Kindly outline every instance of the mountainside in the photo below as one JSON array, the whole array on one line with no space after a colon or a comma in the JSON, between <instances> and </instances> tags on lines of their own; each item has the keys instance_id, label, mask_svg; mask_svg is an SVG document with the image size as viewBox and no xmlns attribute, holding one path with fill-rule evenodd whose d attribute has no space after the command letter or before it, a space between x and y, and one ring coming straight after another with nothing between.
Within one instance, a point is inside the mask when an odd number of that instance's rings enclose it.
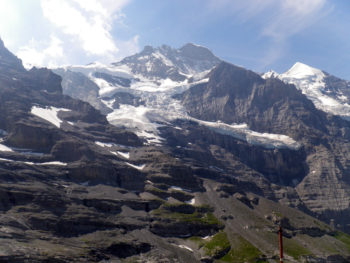
<instances>
[{"instance_id":1,"label":"mountainside","mask_svg":"<svg viewBox=\"0 0 350 263\"><path fill-rule=\"evenodd\" d=\"M0 241L0 262L276 262L278 258L278 225L284 228L286 262L348 262L350 258L350 236L340 231L348 231L350 189L348 177L349 125L347 121L320 110L297 88L276 78L264 79L255 73L219 60L206 48L190 44L178 49L163 46L159 48L147 47L140 53L108 66L94 63L86 66L74 66L53 70L61 77L46 69L25 70L19 60L7 50L0 40ZM63 93L86 101L71 98Z\"/></svg>"},{"instance_id":2,"label":"mountainside","mask_svg":"<svg viewBox=\"0 0 350 263\"><path fill-rule=\"evenodd\" d=\"M342 118L349 119L350 113L350 82L345 80L340 79L321 70L309 66L299 62L298 62L286 72L281 74L271 71L263 75L263 78L278 78L287 83L296 84L294 85L313 102L316 108L335 115L341 116Z\"/></svg>"},{"instance_id":3,"label":"mountainside","mask_svg":"<svg viewBox=\"0 0 350 263\"><path fill-rule=\"evenodd\" d=\"M328 219L334 218L334 214L339 213L339 221L344 213L349 213L349 187L347 175L349 168L348 158L349 154L349 123L335 116L329 115L323 111L316 109L312 102L293 85L285 84L277 78L262 79L259 75L241 68L225 63L220 63L209 75L209 83L193 86L179 97L191 116L202 119L211 120L220 120L226 123L245 123L253 129L262 133L277 133L286 135L298 142L301 146L299 150L304 153L304 159L299 159L295 165L304 166L304 170L297 171L298 177L288 172L283 174L296 180L295 188L299 196L308 209ZM328 215L328 210L332 211Z\"/></svg>"}]
</instances>

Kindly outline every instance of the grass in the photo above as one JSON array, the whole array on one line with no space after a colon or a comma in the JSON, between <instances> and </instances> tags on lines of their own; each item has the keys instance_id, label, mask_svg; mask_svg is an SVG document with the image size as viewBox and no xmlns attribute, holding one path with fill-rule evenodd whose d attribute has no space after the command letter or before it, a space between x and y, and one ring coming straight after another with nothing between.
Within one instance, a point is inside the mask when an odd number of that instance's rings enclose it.
<instances>
[{"instance_id":1,"label":"grass","mask_svg":"<svg viewBox=\"0 0 350 263\"><path fill-rule=\"evenodd\" d=\"M251 263L260 262L268 262L262 258L262 253L258 249L245 239L238 235L235 238L234 244L232 246L229 252L218 261L221 262L231 262L236 263L247 262Z\"/></svg>"},{"instance_id":2,"label":"grass","mask_svg":"<svg viewBox=\"0 0 350 263\"><path fill-rule=\"evenodd\" d=\"M335 233L334 238L335 238L342 242L347 248L350 252L350 235L344 233L339 231L335 231L337 232Z\"/></svg>"},{"instance_id":3,"label":"grass","mask_svg":"<svg viewBox=\"0 0 350 263\"><path fill-rule=\"evenodd\" d=\"M229 251L231 247L230 243L225 232L221 231L220 231L207 242L203 245L204 250L206 253L206 255L216 258L221 256Z\"/></svg>"},{"instance_id":4,"label":"grass","mask_svg":"<svg viewBox=\"0 0 350 263\"><path fill-rule=\"evenodd\" d=\"M292 239L284 238L283 240L284 244L284 248L285 254L286 254L292 257L297 260L298 259L302 256L308 255L312 255L312 252L300 244L296 241Z\"/></svg>"},{"instance_id":5,"label":"grass","mask_svg":"<svg viewBox=\"0 0 350 263\"><path fill-rule=\"evenodd\" d=\"M213 257L222 256L216 262L227 262L240 263L244 262L253 263L259 262L257 263L267 262L264 258L262 253L254 246L244 238L237 234L233 236L232 245L229 240L226 233L221 231L211 238L212 239L205 240L199 237L191 237L188 239L198 244L198 248L203 248L205 252L208 256ZM227 251L224 256L221 255Z\"/></svg>"},{"instance_id":6,"label":"grass","mask_svg":"<svg viewBox=\"0 0 350 263\"><path fill-rule=\"evenodd\" d=\"M171 204L167 203L165 204L159 208L152 211L152 215L158 216L162 218L167 218L184 222L189 223L193 222L195 223L211 225L216 225L220 227L224 225L216 218L212 212L201 212L204 211L208 211L208 208L203 209L203 207L195 207L195 209L193 213L185 213L170 211L173 209L168 209L172 207L176 208L177 204Z\"/></svg>"}]
</instances>

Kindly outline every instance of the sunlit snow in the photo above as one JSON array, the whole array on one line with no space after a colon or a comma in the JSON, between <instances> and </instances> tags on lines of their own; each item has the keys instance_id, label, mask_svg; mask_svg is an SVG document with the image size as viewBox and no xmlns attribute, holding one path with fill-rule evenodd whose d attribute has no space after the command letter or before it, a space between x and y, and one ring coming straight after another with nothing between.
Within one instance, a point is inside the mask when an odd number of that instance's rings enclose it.
<instances>
[{"instance_id":1,"label":"sunlit snow","mask_svg":"<svg viewBox=\"0 0 350 263\"><path fill-rule=\"evenodd\" d=\"M230 125L225 123L219 122L212 122L204 121L192 118L190 119L195 121L201 125L207 126L209 128L221 134L229 135L238 139L246 141L251 144L256 145L260 145L266 148L284 148L299 149L301 145L297 142L288 136L280 134L261 133L254 131L250 130L246 124L234 124Z\"/></svg>"},{"instance_id":2,"label":"sunlit snow","mask_svg":"<svg viewBox=\"0 0 350 263\"><path fill-rule=\"evenodd\" d=\"M293 84L314 103L315 107L321 110L335 115L339 115L343 117L350 117L350 105L346 102L348 98L342 94L337 94L337 99L328 95L327 94L325 79L326 75L323 71L320 70L299 62L298 61L295 65L286 72L282 74L276 74L278 73L271 74L270 72L266 73L262 76L263 78L276 77L287 83Z\"/></svg>"},{"instance_id":3,"label":"sunlit snow","mask_svg":"<svg viewBox=\"0 0 350 263\"><path fill-rule=\"evenodd\" d=\"M12 160L10 159L0 158L0 161L6 162L10 162L21 163L29 165L46 166L65 166L68 164L59 161L55 161L39 163L32 162L26 161Z\"/></svg>"},{"instance_id":4,"label":"sunlit snow","mask_svg":"<svg viewBox=\"0 0 350 263\"><path fill-rule=\"evenodd\" d=\"M36 165L41 165L48 166L52 165L61 166L65 166L68 164L63 162L57 161L52 161L52 162L36 163L33 164Z\"/></svg>"},{"instance_id":5,"label":"sunlit snow","mask_svg":"<svg viewBox=\"0 0 350 263\"><path fill-rule=\"evenodd\" d=\"M135 165L128 162L125 162L127 165L138 170L143 170L144 169L146 165L145 164L139 165Z\"/></svg>"},{"instance_id":6,"label":"sunlit snow","mask_svg":"<svg viewBox=\"0 0 350 263\"><path fill-rule=\"evenodd\" d=\"M192 200L186 201L185 202L185 203L193 205L195 205L195 198L190 199Z\"/></svg>"},{"instance_id":7,"label":"sunlit snow","mask_svg":"<svg viewBox=\"0 0 350 263\"><path fill-rule=\"evenodd\" d=\"M95 141L95 144L102 147L107 147L111 148L112 147L117 145L113 143L107 143L103 142Z\"/></svg>"},{"instance_id":8,"label":"sunlit snow","mask_svg":"<svg viewBox=\"0 0 350 263\"><path fill-rule=\"evenodd\" d=\"M2 144L0 144L0 151L5 152L12 152L14 151L10 148Z\"/></svg>"},{"instance_id":9,"label":"sunlit snow","mask_svg":"<svg viewBox=\"0 0 350 263\"><path fill-rule=\"evenodd\" d=\"M50 107L44 108L37 106L33 106L31 110L31 113L51 123L57 127L60 128L61 124L63 121L62 120L58 118L57 114L61 111L71 111L71 110L63 108Z\"/></svg>"},{"instance_id":10,"label":"sunlit snow","mask_svg":"<svg viewBox=\"0 0 350 263\"><path fill-rule=\"evenodd\" d=\"M129 159L130 157L130 153L128 152L123 152L117 151L117 154L121 156L126 159Z\"/></svg>"},{"instance_id":11,"label":"sunlit snow","mask_svg":"<svg viewBox=\"0 0 350 263\"><path fill-rule=\"evenodd\" d=\"M178 245L178 247L185 249L191 252L193 252L193 250L187 246L183 245Z\"/></svg>"}]
</instances>

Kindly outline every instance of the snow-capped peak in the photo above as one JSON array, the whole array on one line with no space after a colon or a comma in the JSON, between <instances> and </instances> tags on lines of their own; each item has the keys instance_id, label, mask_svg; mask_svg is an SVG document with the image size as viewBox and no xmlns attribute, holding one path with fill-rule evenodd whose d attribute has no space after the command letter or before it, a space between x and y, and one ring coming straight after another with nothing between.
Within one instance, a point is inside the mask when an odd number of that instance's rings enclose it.
<instances>
[{"instance_id":1,"label":"snow-capped peak","mask_svg":"<svg viewBox=\"0 0 350 263\"><path fill-rule=\"evenodd\" d=\"M262 75L263 79L272 78L278 78L286 83L293 84L314 103L315 107L326 112L346 118L350 118L350 95L348 91L349 82L338 79L332 84L330 75L319 69L310 66L300 62L296 62L289 70L282 74L278 74L274 71L270 71Z\"/></svg>"},{"instance_id":2,"label":"snow-capped peak","mask_svg":"<svg viewBox=\"0 0 350 263\"><path fill-rule=\"evenodd\" d=\"M300 62L297 62L286 72L281 75L284 77L285 77L297 79L301 79L310 78L310 77L315 78L319 80L324 78L325 74L320 70L316 68L314 68L310 66Z\"/></svg>"}]
</instances>

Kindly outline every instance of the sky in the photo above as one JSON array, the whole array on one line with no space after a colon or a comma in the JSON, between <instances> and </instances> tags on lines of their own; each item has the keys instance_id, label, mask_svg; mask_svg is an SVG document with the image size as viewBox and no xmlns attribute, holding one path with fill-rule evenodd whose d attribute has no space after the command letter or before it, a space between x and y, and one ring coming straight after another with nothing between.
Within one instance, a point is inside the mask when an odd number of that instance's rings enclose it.
<instances>
[{"instance_id":1,"label":"sky","mask_svg":"<svg viewBox=\"0 0 350 263\"><path fill-rule=\"evenodd\" d=\"M104 63L116 62L124 57L141 51L145 45L159 46L165 44L178 48L189 42L205 46L221 59L257 72L265 72L271 69L281 73L287 70L296 62L301 62L320 69L339 77L350 80L350 1L344 0L175 0L0 0L0 36L7 47L28 65L54 67L75 64L86 64L96 61Z\"/></svg>"}]
</instances>

